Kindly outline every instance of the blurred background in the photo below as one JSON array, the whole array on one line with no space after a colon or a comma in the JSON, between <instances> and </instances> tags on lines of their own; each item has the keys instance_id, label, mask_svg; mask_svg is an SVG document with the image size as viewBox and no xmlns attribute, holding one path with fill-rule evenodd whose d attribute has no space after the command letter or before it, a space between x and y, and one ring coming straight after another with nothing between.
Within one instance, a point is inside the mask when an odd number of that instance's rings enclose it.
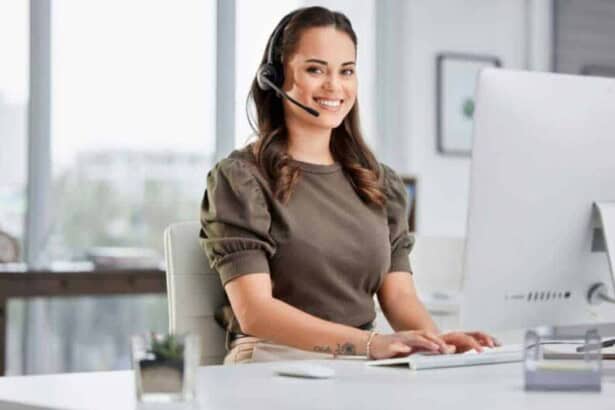
<instances>
[{"instance_id":1,"label":"blurred background","mask_svg":"<svg viewBox=\"0 0 615 410\"><path fill-rule=\"evenodd\" d=\"M162 232L172 222L197 219L208 170L215 162L246 142L251 132L244 112L247 93L271 31L283 15L300 6L319 5L346 13L358 34L358 73L362 127L368 142L379 158L406 177L413 200L414 230L423 235L464 237L468 200L474 87L479 69L489 66L588 75L615 76L615 0L333 0L329 1L269 0L0 0L0 345L5 375L130 368L128 337L144 330L167 330L168 323L163 271Z\"/></svg>"}]
</instances>

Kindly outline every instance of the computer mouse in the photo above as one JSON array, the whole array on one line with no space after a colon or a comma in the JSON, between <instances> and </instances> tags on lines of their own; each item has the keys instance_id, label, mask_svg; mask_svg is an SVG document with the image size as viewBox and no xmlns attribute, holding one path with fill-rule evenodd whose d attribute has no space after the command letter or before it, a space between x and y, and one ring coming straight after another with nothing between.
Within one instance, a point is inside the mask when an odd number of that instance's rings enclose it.
<instances>
[{"instance_id":1,"label":"computer mouse","mask_svg":"<svg viewBox=\"0 0 615 410\"><path fill-rule=\"evenodd\" d=\"M277 366L275 370L276 374L283 376L319 379L331 378L335 376L335 369L325 366L307 362L297 362L295 363L284 363Z\"/></svg>"}]
</instances>

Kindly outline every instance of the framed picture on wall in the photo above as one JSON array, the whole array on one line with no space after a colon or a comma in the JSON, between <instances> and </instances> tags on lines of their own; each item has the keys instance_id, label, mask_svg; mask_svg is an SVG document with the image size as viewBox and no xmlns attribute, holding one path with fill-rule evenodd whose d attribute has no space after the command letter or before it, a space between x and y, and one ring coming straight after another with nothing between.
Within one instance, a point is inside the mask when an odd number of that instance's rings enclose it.
<instances>
[{"instance_id":1,"label":"framed picture on wall","mask_svg":"<svg viewBox=\"0 0 615 410\"><path fill-rule=\"evenodd\" d=\"M486 67L500 67L501 63L498 57L492 56L445 52L437 55L436 60L436 120L437 148L438 152L444 155L470 156L472 145L472 126L475 103L474 96L479 71Z\"/></svg>"},{"instance_id":2,"label":"framed picture on wall","mask_svg":"<svg viewBox=\"0 0 615 410\"><path fill-rule=\"evenodd\" d=\"M408 224L410 232L416 232L416 214L417 192L417 181L415 177L407 175L402 175L401 178L407 190L409 199L408 204L408 209L406 210L408 217Z\"/></svg>"}]
</instances>

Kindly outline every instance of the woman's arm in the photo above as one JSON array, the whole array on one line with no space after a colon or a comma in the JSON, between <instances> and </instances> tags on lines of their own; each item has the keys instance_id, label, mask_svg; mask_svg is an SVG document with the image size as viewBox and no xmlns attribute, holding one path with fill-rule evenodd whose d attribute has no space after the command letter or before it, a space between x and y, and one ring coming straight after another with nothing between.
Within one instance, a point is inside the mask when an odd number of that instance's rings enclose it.
<instances>
[{"instance_id":1,"label":"woman's arm","mask_svg":"<svg viewBox=\"0 0 615 410\"><path fill-rule=\"evenodd\" d=\"M423 304L418 297L412 277L408 272L391 272L385 276L383 284L378 292L378 298L384 314L391 325L396 331L413 330L423 330L439 334L439 330ZM495 347L498 343L492 337L482 332L463 332L455 331L440 335L443 341L455 347L459 353L471 349L481 351L483 346Z\"/></svg>"},{"instance_id":2,"label":"woman's arm","mask_svg":"<svg viewBox=\"0 0 615 410\"><path fill-rule=\"evenodd\" d=\"M438 334L440 333L435 323L419 298L418 298L412 277L408 272L392 272L385 275L384 281L378 293L378 300L385 316L395 331L416 330L424 330Z\"/></svg>"},{"instance_id":3,"label":"woman's arm","mask_svg":"<svg viewBox=\"0 0 615 410\"><path fill-rule=\"evenodd\" d=\"M241 276L229 282L224 286L234 312L244 333L277 343L298 348L303 350L346 355L365 355L370 332L331 322L313 316L277 299L272 296L270 275L266 273L256 273ZM380 335L373 337L369 357L378 359L393 357L400 354L406 355L415 350L443 351L447 347L442 339L428 332L404 332L400 334Z\"/></svg>"},{"instance_id":4,"label":"woman's arm","mask_svg":"<svg viewBox=\"0 0 615 410\"><path fill-rule=\"evenodd\" d=\"M303 350L348 355L366 355L366 348L369 332L352 327L334 323L315 317L273 297L271 287L270 275L266 273L257 273L241 276L227 283L225 288L235 314L244 333L277 343L298 348Z\"/></svg>"}]
</instances>

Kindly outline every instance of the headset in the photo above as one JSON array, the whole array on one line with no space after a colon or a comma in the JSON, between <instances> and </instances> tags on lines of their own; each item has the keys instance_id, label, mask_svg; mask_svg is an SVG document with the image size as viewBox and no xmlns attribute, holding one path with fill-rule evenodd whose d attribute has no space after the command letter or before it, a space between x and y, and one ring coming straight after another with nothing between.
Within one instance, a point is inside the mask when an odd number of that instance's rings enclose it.
<instances>
[{"instance_id":1,"label":"headset","mask_svg":"<svg viewBox=\"0 0 615 410\"><path fill-rule=\"evenodd\" d=\"M275 50L281 34L288 24L291 19L298 13L296 11L288 14L279 22L268 41L266 48L267 61L258 68L256 75L256 80L260 89L264 91L274 90L280 96L287 99L307 112L315 117L319 117L319 112L312 108L308 107L292 98L281 89L283 81L283 70L281 62L276 65L275 58Z\"/></svg>"}]
</instances>

